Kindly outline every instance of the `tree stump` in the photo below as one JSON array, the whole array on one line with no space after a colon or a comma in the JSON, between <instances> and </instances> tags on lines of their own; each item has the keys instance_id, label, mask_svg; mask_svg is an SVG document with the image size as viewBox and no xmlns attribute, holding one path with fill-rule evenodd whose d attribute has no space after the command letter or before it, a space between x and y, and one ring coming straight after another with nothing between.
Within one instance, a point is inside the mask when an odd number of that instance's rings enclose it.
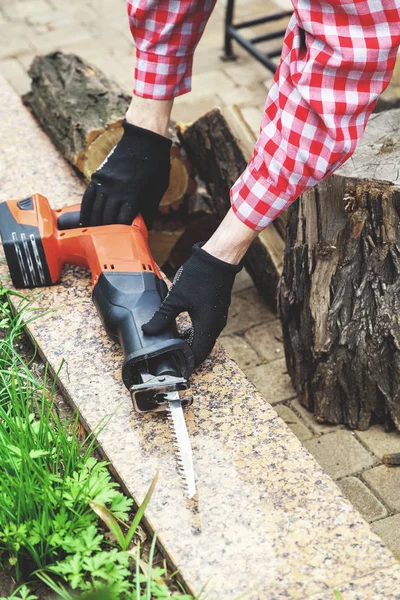
<instances>
[{"instance_id":1,"label":"tree stump","mask_svg":"<svg viewBox=\"0 0 400 600\"><path fill-rule=\"evenodd\" d=\"M353 428L365 430L375 421L400 430L400 182L399 174L400 156L400 109L374 115L354 156L333 175L305 194L290 209L282 277L280 282L279 305L288 370L303 405L313 411L317 420L345 424Z\"/></svg>"},{"instance_id":2,"label":"tree stump","mask_svg":"<svg viewBox=\"0 0 400 600\"><path fill-rule=\"evenodd\" d=\"M213 110L201 117L189 127L178 129L178 133L190 160L205 183L215 206L218 215L222 219L230 208L230 189L245 168L252 154L255 141L254 135L236 106ZM278 282L281 274L284 244L283 236L285 217L282 216L271 226L262 231L252 244L245 257L245 265L255 283L258 290L272 309L276 311L277 292Z\"/></svg>"}]
</instances>

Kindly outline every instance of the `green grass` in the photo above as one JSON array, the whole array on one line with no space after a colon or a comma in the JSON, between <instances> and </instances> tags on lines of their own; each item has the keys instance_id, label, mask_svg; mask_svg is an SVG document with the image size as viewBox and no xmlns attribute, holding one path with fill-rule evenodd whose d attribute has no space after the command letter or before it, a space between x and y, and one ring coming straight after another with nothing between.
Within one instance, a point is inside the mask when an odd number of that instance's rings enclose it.
<instances>
[{"instance_id":1,"label":"green grass","mask_svg":"<svg viewBox=\"0 0 400 600\"><path fill-rule=\"evenodd\" d=\"M87 499L97 500L102 485L112 481L105 466L92 458L94 439L80 442L77 434L78 420L70 425L62 424L52 402L53 389L48 390L46 386L37 381L15 348L15 342L22 333L22 317L24 313L26 318L38 317L38 313L33 311L29 302L21 299L20 311L14 316L7 301L0 306L0 320L4 334L0 343L0 557L7 556L8 563L15 568L17 580L29 576L33 570L42 568L60 557L66 536L84 531L97 520ZM125 506L124 517L130 507L129 502Z\"/></svg>"},{"instance_id":2,"label":"green grass","mask_svg":"<svg viewBox=\"0 0 400 600\"><path fill-rule=\"evenodd\" d=\"M60 599L71 600L80 592L93 593L98 597L103 592L112 600L151 600L156 598L192 600L191 596L171 593L166 568L152 567L155 545L155 537L151 546L146 575L142 574L139 546L132 548L132 541L155 484L156 477L143 504L128 525L132 500L122 493L108 471L107 464L96 459L93 454L96 444L94 435L80 441L78 418L69 423L62 422L54 405L54 387L49 385L46 371L43 382L38 381L18 350L17 344L23 334L23 324L40 317L41 313L33 308L34 296L26 297L0 288L0 566L10 571L20 585L10 598L26 600L36 600L34 581L42 580ZM18 306L16 312L11 309L11 296Z\"/></svg>"}]
</instances>

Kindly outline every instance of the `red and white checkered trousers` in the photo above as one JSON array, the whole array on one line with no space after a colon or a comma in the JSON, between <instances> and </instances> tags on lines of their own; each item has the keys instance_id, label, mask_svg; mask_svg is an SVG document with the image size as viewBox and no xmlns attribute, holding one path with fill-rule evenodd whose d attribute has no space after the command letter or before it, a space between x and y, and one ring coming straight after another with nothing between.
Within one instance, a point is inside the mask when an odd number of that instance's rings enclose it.
<instances>
[{"instance_id":1,"label":"red and white checkered trousers","mask_svg":"<svg viewBox=\"0 0 400 600\"><path fill-rule=\"evenodd\" d=\"M293 0L294 10L284 40L281 61L267 98L259 136L251 161L230 192L233 211L246 225L257 230L262 230L301 194L338 168L354 151L377 99L390 82L400 41L400 0L327 0L323 2L312 0ZM127 0L130 22L137 49L137 62L135 76L135 93L150 98L168 99L189 91L193 53L213 8L214 0L197 1L183 0Z\"/></svg>"},{"instance_id":2,"label":"red and white checkered trousers","mask_svg":"<svg viewBox=\"0 0 400 600\"><path fill-rule=\"evenodd\" d=\"M135 94L148 98L161 99L170 99L190 91L193 57L194 51L215 5L216 0L127 0L127 5L130 27L136 45Z\"/></svg>"}]
</instances>

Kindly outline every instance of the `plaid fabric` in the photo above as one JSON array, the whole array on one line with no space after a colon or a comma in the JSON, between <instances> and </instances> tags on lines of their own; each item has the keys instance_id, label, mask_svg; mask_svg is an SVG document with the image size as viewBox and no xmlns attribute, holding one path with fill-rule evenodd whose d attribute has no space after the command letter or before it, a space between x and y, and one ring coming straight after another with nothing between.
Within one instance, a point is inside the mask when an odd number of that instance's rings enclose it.
<instances>
[{"instance_id":1,"label":"plaid fabric","mask_svg":"<svg viewBox=\"0 0 400 600\"><path fill-rule=\"evenodd\" d=\"M193 54L217 0L127 0L127 5L130 27L136 46L135 84L134 91L137 95L149 98L160 99L169 99L190 91L192 70Z\"/></svg>"},{"instance_id":2,"label":"plaid fabric","mask_svg":"<svg viewBox=\"0 0 400 600\"><path fill-rule=\"evenodd\" d=\"M231 190L232 209L247 226L257 230L263 229L301 194L338 168L354 151L377 99L389 83L393 70L400 41L400 0L292 0L295 11L286 32L280 65L267 98L259 136L249 165ZM135 93L145 97L160 99L172 98L190 90L190 84L193 53L215 4L215 0L127 0L131 29L137 48L137 60L135 76Z\"/></svg>"},{"instance_id":3,"label":"plaid fabric","mask_svg":"<svg viewBox=\"0 0 400 600\"><path fill-rule=\"evenodd\" d=\"M280 65L267 98L259 136L249 165L231 190L231 204L236 215L247 225L256 230L262 230L295 200L302 193L330 174L348 159L354 151L377 99L389 83L394 67L400 40L400 0L333 0L321 2L306 0L294 1L295 11L285 35Z\"/></svg>"}]
</instances>

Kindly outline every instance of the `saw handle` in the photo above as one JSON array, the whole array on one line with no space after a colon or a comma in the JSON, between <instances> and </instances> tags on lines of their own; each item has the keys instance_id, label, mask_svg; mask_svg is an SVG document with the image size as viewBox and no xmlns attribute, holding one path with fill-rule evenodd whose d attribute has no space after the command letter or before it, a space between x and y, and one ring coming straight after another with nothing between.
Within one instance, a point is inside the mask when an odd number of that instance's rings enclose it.
<instances>
[{"instance_id":1,"label":"saw handle","mask_svg":"<svg viewBox=\"0 0 400 600\"><path fill-rule=\"evenodd\" d=\"M187 342L179 338L175 324L159 336L145 336L142 331L142 325L148 321L159 307L168 292L167 286L160 276L153 271L132 273L122 272L107 273L103 271L93 289L93 300L103 325L109 336L121 345L125 358L122 369L122 376L124 383L128 389L142 381L140 371L143 367L155 376L170 375L177 378L188 378L194 367L193 353ZM62 211L57 220L58 231L80 229L80 215L79 206L73 205ZM142 262L151 263L149 250L147 256L142 254ZM131 235L140 236L139 229L133 229Z\"/></svg>"},{"instance_id":2,"label":"saw handle","mask_svg":"<svg viewBox=\"0 0 400 600\"><path fill-rule=\"evenodd\" d=\"M142 325L150 319L158 308L168 292L165 282L154 273L102 273L93 290L93 300L100 318L109 336L115 341L119 342L123 350L125 358L122 369L122 376L124 383L128 389L135 385L142 383L141 374L142 369L154 375L168 374L177 377L188 378L194 368L194 356L190 346L187 342L179 337L175 324L158 336L145 336L142 330Z\"/></svg>"},{"instance_id":3,"label":"saw handle","mask_svg":"<svg viewBox=\"0 0 400 600\"><path fill-rule=\"evenodd\" d=\"M61 214L58 218L57 222L57 226L58 230L63 231L65 230L76 229L80 227L80 212L73 210L70 212L65 212Z\"/></svg>"}]
</instances>

